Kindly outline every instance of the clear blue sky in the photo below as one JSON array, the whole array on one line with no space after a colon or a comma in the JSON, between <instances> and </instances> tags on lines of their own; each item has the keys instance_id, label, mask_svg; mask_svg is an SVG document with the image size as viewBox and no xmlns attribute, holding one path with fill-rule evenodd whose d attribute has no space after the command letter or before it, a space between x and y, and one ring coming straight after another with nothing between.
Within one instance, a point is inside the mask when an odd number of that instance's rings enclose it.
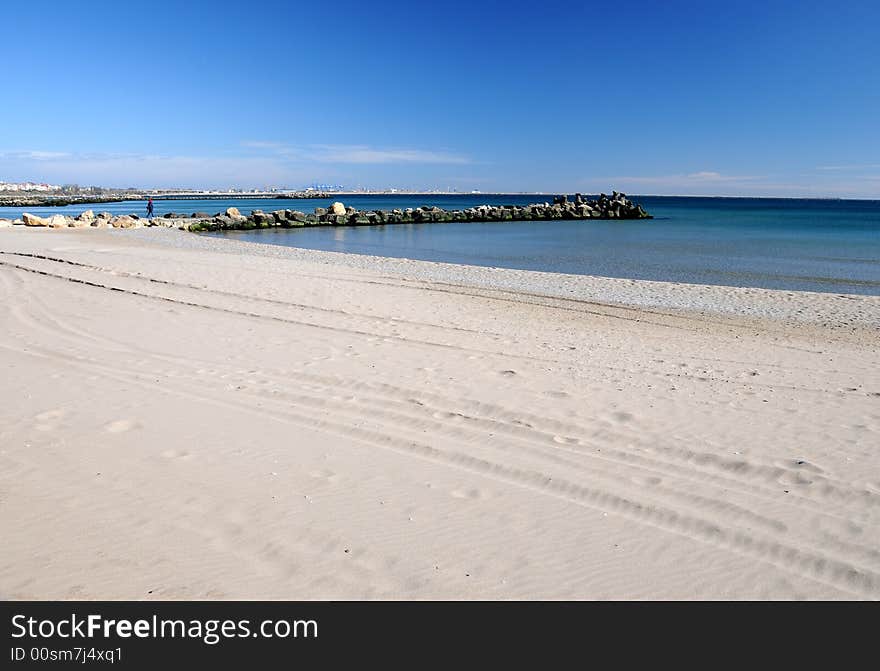
<instances>
[{"instance_id":1,"label":"clear blue sky","mask_svg":"<svg viewBox=\"0 0 880 671\"><path fill-rule=\"evenodd\" d=\"M880 1L606 2L218 2L29 2L4 3L3 105L0 111L0 181L30 180L115 186L301 186L316 181L355 186L595 192L614 188L642 194L806 195L880 198Z\"/></svg>"}]
</instances>

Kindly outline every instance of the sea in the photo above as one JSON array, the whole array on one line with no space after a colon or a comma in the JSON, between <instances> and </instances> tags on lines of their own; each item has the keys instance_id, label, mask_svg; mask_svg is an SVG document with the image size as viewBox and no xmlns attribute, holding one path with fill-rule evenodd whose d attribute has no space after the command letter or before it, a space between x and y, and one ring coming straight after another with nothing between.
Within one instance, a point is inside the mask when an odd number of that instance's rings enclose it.
<instances>
[{"instance_id":1,"label":"sea","mask_svg":"<svg viewBox=\"0 0 880 671\"><path fill-rule=\"evenodd\" d=\"M253 242L320 250L537 271L783 290L880 295L880 200L792 199L629 196L655 217L649 220L524 221L481 223L436 223L354 227L319 227L206 234ZM155 200L156 216L166 213L219 212L235 205L244 215L253 210L295 209L308 212L337 200L362 210L433 206L456 210L482 204L524 204L553 200L551 195L358 195L324 199ZM145 215L145 201L26 209L42 217L57 213L74 215L87 209ZM23 209L0 207L0 217L19 218Z\"/></svg>"}]
</instances>

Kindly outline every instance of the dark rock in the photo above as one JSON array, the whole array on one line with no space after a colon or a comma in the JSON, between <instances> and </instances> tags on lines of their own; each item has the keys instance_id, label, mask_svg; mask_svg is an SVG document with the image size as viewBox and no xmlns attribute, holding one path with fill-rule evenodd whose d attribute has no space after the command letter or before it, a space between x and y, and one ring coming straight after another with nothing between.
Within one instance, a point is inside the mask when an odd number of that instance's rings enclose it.
<instances>
[{"instance_id":1,"label":"dark rock","mask_svg":"<svg viewBox=\"0 0 880 671\"><path fill-rule=\"evenodd\" d=\"M275 225L275 219L274 215L265 213L261 211L254 211L252 217L254 224L260 227L266 227Z\"/></svg>"},{"instance_id":2,"label":"dark rock","mask_svg":"<svg viewBox=\"0 0 880 671\"><path fill-rule=\"evenodd\" d=\"M262 229L279 226L285 228L320 225L376 225L402 223L432 223L481 221L542 220L628 219L651 218L642 206L629 201L624 193L613 191L611 197L601 193L595 201L576 193L573 202L564 195L555 196L552 203L535 203L523 206L509 204L494 206L484 205L458 210L445 210L439 207L426 205L416 208L363 211L335 202L330 212L327 208L315 208L315 215L293 210L280 210L268 213L255 209L250 217L228 215L233 208L212 218L204 213L194 213L193 217L201 219L199 225L190 225L190 230ZM170 212L165 218L178 217ZM98 218L111 216L103 213Z\"/></svg>"}]
</instances>

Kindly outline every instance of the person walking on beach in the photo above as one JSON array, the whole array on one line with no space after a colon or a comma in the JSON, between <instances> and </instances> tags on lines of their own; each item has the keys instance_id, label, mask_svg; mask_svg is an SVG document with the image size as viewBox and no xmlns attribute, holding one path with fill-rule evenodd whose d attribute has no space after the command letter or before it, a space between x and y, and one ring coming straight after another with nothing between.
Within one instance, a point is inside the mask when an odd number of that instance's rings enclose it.
<instances>
[{"instance_id":1,"label":"person walking on beach","mask_svg":"<svg viewBox=\"0 0 880 671\"><path fill-rule=\"evenodd\" d=\"M151 197L148 199L147 210L147 217L152 218L154 210L154 207L152 198Z\"/></svg>"}]
</instances>

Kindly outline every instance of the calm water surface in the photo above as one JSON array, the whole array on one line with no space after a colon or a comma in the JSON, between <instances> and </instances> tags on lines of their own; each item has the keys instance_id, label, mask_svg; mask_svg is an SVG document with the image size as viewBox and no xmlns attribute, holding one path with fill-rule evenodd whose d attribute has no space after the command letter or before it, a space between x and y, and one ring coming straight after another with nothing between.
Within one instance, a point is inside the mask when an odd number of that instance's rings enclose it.
<instances>
[{"instance_id":1,"label":"calm water surface","mask_svg":"<svg viewBox=\"0 0 880 671\"><path fill-rule=\"evenodd\" d=\"M360 227L324 227L211 234L242 240L323 250L488 266L578 274L750 287L880 295L880 201L655 197L632 197L656 217L649 221L575 221L421 224ZM537 196L437 196L349 196L341 200L359 209L385 209L434 205L446 208L459 208L482 204L524 204L545 199ZM156 212L218 212L233 204L245 214L253 209L298 209L309 213L315 207L328 205L332 200L253 200L156 201ZM35 214L75 214L87 209L117 213L143 213L146 203L137 201L86 206L29 209ZM0 217L20 216L21 209L0 208Z\"/></svg>"}]
</instances>

